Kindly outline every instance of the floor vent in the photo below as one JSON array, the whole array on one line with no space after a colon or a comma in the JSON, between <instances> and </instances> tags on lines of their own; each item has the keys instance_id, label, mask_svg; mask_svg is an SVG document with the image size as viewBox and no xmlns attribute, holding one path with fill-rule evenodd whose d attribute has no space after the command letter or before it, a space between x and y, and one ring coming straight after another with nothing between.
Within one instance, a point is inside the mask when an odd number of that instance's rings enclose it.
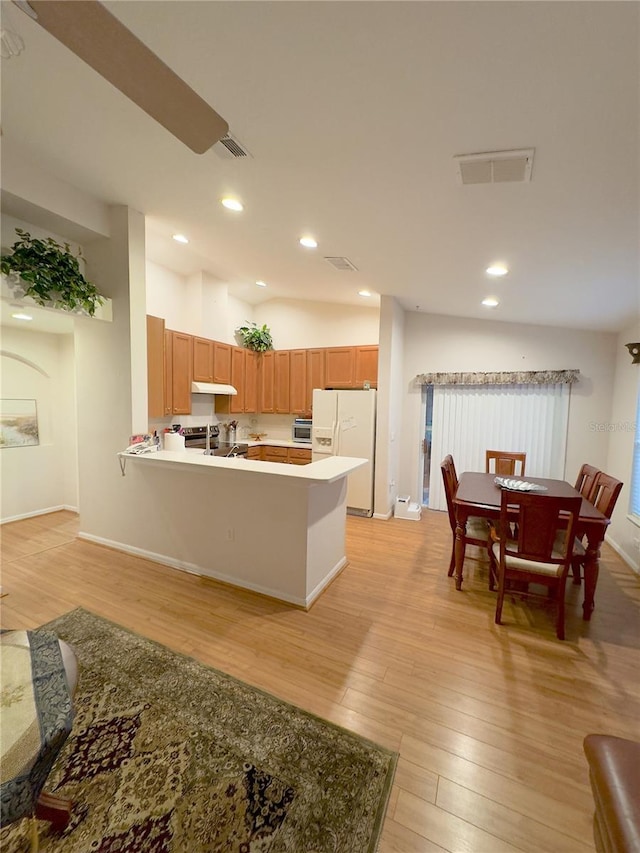
<instances>
[{"instance_id":1,"label":"floor vent","mask_svg":"<svg viewBox=\"0 0 640 853\"><path fill-rule=\"evenodd\" d=\"M511 182L529 182L531 178L534 148L458 155L454 157L457 168L457 175L459 183L463 185Z\"/></svg>"},{"instance_id":2,"label":"floor vent","mask_svg":"<svg viewBox=\"0 0 640 853\"><path fill-rule=\"evenodd\" d=\"M250 152L230 133L228 133L218 141L213 147L217 155L224 159L234 159L247 157L252 158Z\"/></svg>"},{"instance_id":3,"label":"floor vent","mask_svg":"<svg viewBox=\"0 0 640 853\"><path fill-rule=\"evenodd\" d=\"M336 269L340 271L357 271L357 267L352 263L345 257L325 257L324 259Z\"/></svg>"}]
</instances>

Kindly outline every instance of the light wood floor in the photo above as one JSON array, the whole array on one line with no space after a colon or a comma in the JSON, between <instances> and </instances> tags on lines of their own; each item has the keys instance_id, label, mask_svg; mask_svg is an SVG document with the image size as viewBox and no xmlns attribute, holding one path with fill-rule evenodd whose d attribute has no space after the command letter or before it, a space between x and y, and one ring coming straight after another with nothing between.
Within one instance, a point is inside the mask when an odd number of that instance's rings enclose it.
<instances>
[{"instance_id":1,"label":"light wood floor","mask_svg":"<svg viewBox=\"0 0 640 853\"><path fill-rule=\"evenodd\" d=\"M605 545L592 622L581 621L581 588L568 584L566 642L555 639L552 608L505 601L504 626L494 626L495 595L487 589L486 563L475 559L481 552L469 548L462 593L447 576L451 533L444 513L426 512L420 522L348 518L348 566L308 612L76 539L77 519L72 513L61 512L2 526L2 628L33 628L75 607L83 607L222 670L398 751L400 757L379 853L448 850L478 853L592 850L592 802L582 744L585 733L599 731L640 739L640 579Z\"/></svg>"}]
</instances>

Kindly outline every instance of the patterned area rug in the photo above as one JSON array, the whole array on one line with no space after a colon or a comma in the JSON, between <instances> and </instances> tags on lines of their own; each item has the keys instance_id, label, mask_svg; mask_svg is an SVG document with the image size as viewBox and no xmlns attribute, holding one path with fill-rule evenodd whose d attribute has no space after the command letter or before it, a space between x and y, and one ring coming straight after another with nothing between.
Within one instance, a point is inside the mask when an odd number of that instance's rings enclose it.
<instances>
[{"instance_id":1,"label":"patterned area rug","mask_svg":"<svg viewBox=\"0 0 640 853\"><path fill-rule=\"evenodd\" d=\"M256 853L372 853L376 850L398 755L207 666L147 640L79 608L44 626L74 647L81 669L75 698L76 716L72 731L48 779L45 789L75 802L71 822L61 836L49 835L49 824L40 823L40 850L58 853ZM28 820L5 827L0 834L0 849L5 853L28 850Z\"/></svg>"}]
</instances>

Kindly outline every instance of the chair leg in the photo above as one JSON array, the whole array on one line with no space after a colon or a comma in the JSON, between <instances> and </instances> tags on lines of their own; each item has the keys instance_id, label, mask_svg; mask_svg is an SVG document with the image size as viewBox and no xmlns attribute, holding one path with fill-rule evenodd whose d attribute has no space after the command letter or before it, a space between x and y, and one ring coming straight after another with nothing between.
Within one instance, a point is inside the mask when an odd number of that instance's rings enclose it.
<instances>
[{"instance_id":1,"label":"chair leg","mask_svg":"<svg viewBox=\"0 0 640 853\"><path fill-rule=\"evenodd\" d=\"M492 591L495 589L495 583L498 571L498 566L493 552L492 545L493 544L490 540L488 549L489 567L489 590Z\"/></svg>"},{"instance_id":2,"label":"chair leg","mask_svg":"<svg viewBox=\"0 0 640 853\"><path fill-rule=\"evenodd\" d=\"M573 558L571 565L571 569L573 577L573 585L580 585L581 581L581 562L580 558Z\"/></svg>"},{"instance_id":3,"label":"chair leg","mask_svg":"<svg viewBox=\"0 0 640 853\"><path fill-rule=\"evenodd\" d=\"M448 571L448 575L449 577L453 576L455 569L455 531L453 535L452 549L449 568Z\"/></svg>"},{"instance_id":4,"label":"chair leg","mask_svg":"<svg viewBox=\"0 0 640 853\"><path fill-rule=\"evenodd\" d=\"M498 577L498 590L495 615L495 624L501 624L501 618L505 589L505 573L500 570Z\"/></svg>"},{"instance_id":5,"label":"chair leg","mask_svg":"<svg viewBox=\"0 0 640 853\"><path fill-rule=\"evenodd\" d=\"M557 589L557 610L556 633L559 640L565 640L564 624L565 604L565 598L566 576L564 580L560 582L559 589Z\"/></svg>"}]
</instances>

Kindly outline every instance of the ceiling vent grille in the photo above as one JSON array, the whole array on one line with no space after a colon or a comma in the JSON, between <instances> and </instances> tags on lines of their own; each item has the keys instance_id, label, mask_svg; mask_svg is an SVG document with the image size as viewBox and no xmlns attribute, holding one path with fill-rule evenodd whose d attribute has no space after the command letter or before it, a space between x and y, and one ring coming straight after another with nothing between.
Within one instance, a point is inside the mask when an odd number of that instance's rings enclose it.
<instances>
[{"instance_id":1,"label":"ceiling vent grille","mask_svg":"<svg viewBox=\"0 0 640 853\"><path fill-rule=\"evenodd\" d=\"M226 133L213 147L218 156L224 159L234 159L247 157L252 158L252 156L245 146L240 143L239 140L230 133Z\"/></svg>"},{"instance_id":2,"label":"ceiling vent grille","mask_svg":"<svg viewBox=\"0 0 640 853\"><path fill-rule=\"evenodd\" d=\"M533 164L534 148L492 152L487 152L455 156L458 180L461 185L512 182L530 182Z\"/></svg>"},{"instance_id":3,"label":"ceiling vent grille","mask_svg":"<svg viewBox=\"0 0 640 853\"><path fill-rule=\"evenodd\" d=\"M336 269L340 271L357 271L357 267L345 257L325 257L324 259Z\"/></svg>"}]
</instances>

